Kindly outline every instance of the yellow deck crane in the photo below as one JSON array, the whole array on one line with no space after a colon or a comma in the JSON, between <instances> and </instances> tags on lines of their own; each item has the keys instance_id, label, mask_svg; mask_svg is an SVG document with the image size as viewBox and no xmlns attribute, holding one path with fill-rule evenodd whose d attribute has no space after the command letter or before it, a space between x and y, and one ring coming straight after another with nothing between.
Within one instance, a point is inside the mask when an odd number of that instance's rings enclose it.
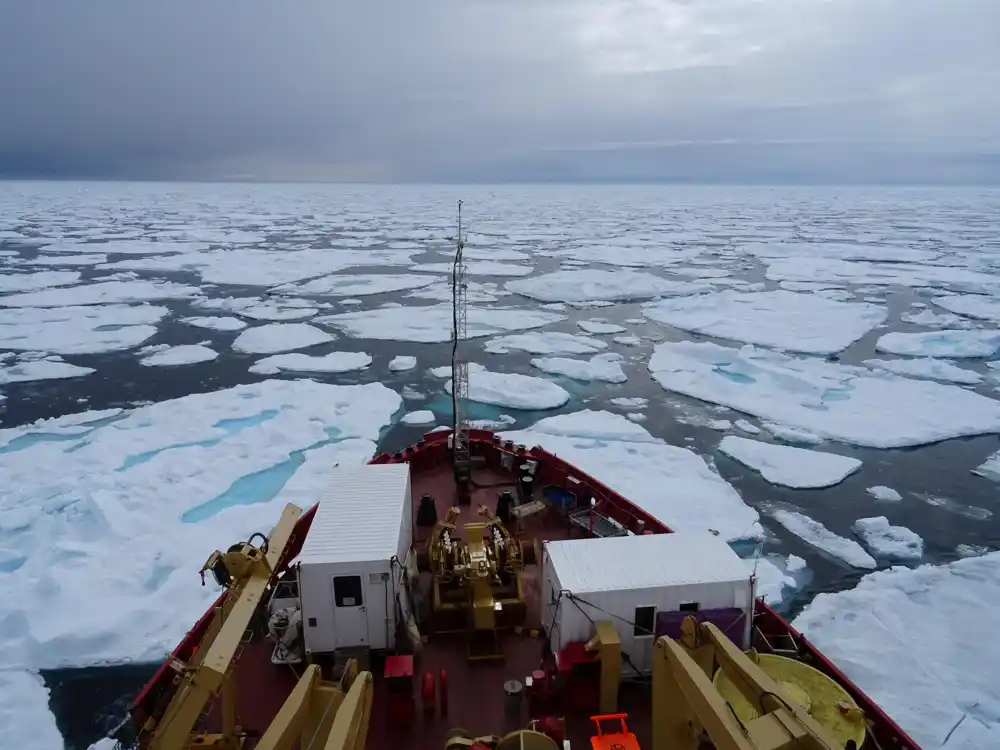
<instances>
[{"instance_id":1,"label":"yellow deck crane","mask_svg":"<svg viewBox=\"0 0 1000 750\"><path fill-rule=\"evenodd\" d=\"M225 552L215 551L207 560L200 573L210 572L227 589L193 657L186 664L174 659L170 665L176 674L177 688L158 723L150 721L140 732L139 745L150 750L190 750L194 748L214 748L218 750L241 750L247 737L238 723L236 694L237 684L231 673L240 651L243 637L264 597L303 509L288 503L277 525L258 547L248 542L236 543ZM302 746L322 750L363 750L372 700L372 673L359 671L352 659L338 684L322 681L318 666L309 666L256 746L270 750L290 750L299 739L305 740ZM220 732L210 733L197 731L197 724L212 700L218 697Z\"/></svg>"},{"instance_id":2,"label":"yellow deck crane","mask_svg":"<svg viewBox=\"0 0 1000 750\"><path fill-rule=\"evenodd\" d=\"M703 746L705 737L719 750L841 750L852 747L860 748L864 741L865 727L863 714L844 692L820 722L815 719L791 685L774 679L758 663L755 653L745 654L712 623L699 623L691 616L682 623L682 637L677 641L662 636L655 642L653 664L653 750L695 750ZM744 710L739 713L723 696L712 678L718 668L723 673L726 684L739 694ZM803 670L816 671L806 665L800 665Z\"/></svg>"}]
</instances>

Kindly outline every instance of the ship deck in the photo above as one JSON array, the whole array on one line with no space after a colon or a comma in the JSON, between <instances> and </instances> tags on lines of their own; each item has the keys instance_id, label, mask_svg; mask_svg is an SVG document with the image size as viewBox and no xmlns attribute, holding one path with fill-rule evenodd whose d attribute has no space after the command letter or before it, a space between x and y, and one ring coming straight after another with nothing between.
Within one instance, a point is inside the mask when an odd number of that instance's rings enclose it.
<instances>
[{"instance_id":1,"label":"ship deck","mask_svg":"<svg viewBox=\"0 0 1000 750\"><path fill-rule=\"evenodd\" d=\"M505 713L504 682L514 679L524 684L525 677L541 667L546 649L540 616L540 566L526 566L522 577L527 608L524 628L500 631L501 660L469 660L465 633L438 634L422 631L426 641L414 659L414 693L417 707L415 723L407 729L393 729L387 720L389 696L383 676L383 661L376 655L369 667L375 676L372 712L366 747L372 750L409 749L440 750L451 729L461 728L473 735L501 734L524 727L529 715L524 711L520 722L512 723ZM272 643L265 637L257 637L245 646L233 668L237 693L238 720L251 737L264 731L294 686L301 670L271 664ZM411 478L414 516L424 493L433 495L440 520L452 506L458 507L450 465L443 464L414 471ZM506 489L516 493L515 477L489 469L477 469L472 476L475 486L471 504L462 507L457 527L483 520L476 512L480 503L494 511L498 494ZM644 747L650 736L650 684L624 682L620 693L619 710L629 713L629 726ZM567 518L548 510L521 520L511 531L524 542L566 539L573 534ZM433 715L425 714L420 698L420 677L428 671L436 677L446 669L448 684L448 708L446 717L436 710ZM565 714L567 739L576 747L588 747L593 725L589 715ZM204 731L218 731L217 706L212 706L203 720ZM414 526L414 547L421 550L432 529ZM332 665L323 665L325 677L334 678ZM421 584L430 586L430 573L423 573Z\"/></svg>"}]
</instances>

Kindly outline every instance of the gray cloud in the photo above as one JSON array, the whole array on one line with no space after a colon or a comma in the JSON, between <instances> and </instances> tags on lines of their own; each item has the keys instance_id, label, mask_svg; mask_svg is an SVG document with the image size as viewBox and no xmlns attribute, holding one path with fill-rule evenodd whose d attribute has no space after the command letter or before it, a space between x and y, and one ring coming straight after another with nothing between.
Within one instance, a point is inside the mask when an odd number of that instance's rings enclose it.
<instances>
[{"instance_id":1,"label":"gray cloud","mask_svg":"<svg viewBox=\"0 0 1000 750\"><path fill-rule=\"evenodd\" d=\"M1000 4L990 0L539 0L373 0L362 2L241 0L0 0L0 174L52 176L405 180L579 179L995 181L1000 124Z\"/></svg>"}]
</instances>

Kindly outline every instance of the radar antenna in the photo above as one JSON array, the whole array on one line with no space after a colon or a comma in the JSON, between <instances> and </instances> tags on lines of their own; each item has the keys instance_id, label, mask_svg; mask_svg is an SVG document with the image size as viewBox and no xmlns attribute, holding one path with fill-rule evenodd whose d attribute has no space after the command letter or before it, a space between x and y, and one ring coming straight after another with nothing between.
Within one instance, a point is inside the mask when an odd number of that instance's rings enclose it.
<instances>
[{"instance_id":1,"label":"radar antenna","mask_svg":"<svg viewBox=\"0 0 1000 750\"><path fill-rule=\"evenodd\" d=\"M452 275L453 320L452 343L452 355L453 459L453 468L459 504L466 505L471 503L471 463L468 426L465 420L465 408L469 391L469 373L468 362L460 357L459 345L467 336L467 270L463 255L465 240L462 233L462 203L460 199L457 204L458 210L458 221L456 238L456 249Z\"/></svg>"}]
</instances>

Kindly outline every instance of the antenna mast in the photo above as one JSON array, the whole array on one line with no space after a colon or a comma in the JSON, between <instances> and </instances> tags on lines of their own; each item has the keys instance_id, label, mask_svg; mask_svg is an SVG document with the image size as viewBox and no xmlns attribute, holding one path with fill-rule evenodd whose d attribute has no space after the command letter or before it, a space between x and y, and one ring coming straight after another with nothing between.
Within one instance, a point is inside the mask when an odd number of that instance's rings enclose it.
<instances>
[{"instance_id":1,"label":"antenna mast","mask_svg":"<svg viewBox=\"0 0 1000 750\"><path fill-rule=\"evenodd\" d=\"M471 463L468 426L464 418L464 413L469 391L469 377L468 362L460 358L459 343L467 337L467 270L463 255L465 240L462 233L462 201L458 200L458 222L456 240L456 250L452 276L453 310L452 355L453 467L459 504L463 505L471 503Z\"/></svg>"}]
</instances>

